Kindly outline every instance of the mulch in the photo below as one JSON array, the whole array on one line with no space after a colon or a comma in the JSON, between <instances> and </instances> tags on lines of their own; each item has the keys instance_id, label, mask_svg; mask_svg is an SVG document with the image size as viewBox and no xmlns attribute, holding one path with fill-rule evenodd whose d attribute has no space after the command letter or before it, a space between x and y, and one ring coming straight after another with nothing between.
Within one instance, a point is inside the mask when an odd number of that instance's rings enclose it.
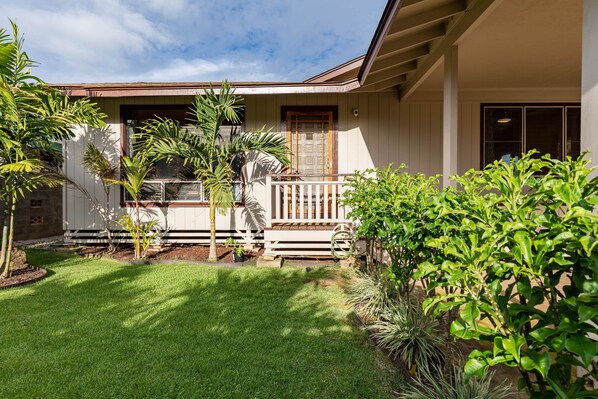
<instances>
[{"instance_id":1,"label":"mulch","mask_svg":"<svg viewBox=\"0 0 598 399\"><path fill-rule=\"evenodd\" d=\"M187 245L173 245L150 249L145 260L152 262L157 261L186 261L203 262L207 261L209 253L209 247L204 245ZM124 261L129 261L133 260L134 254L133 248L129 246L118 247L115 252L109 254L107 247L101 246L82 247L77 253L82 256L97 257L107 257L115 260ZM233 249L222 246L217 246L217 256L219 262L228 263L233 262ZM263 249L259 251L245 251L245 263L252 263L263 253Z\"/></svg>"},{"instance_id":2,"label":"mulch","mask_svg":"<svg viewBox=\"0 0 598 399\"><path fill-rule=\"evenodd\" d=\"M46 269L29 266L29 267L19 269L13 271L11 277L5 278L0 278L0 289L25 285L39 280L43 278L48 274Z\"/></svg>"}]
</instances>

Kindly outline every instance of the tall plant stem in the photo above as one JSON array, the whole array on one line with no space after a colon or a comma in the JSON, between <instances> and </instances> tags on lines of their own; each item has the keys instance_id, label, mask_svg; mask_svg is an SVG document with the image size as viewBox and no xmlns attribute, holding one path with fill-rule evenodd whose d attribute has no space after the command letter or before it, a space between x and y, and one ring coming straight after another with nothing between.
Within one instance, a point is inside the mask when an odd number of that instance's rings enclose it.
<instances>
[{"instance_id":1,"label":"tall plant stem","mask_svg":"<svg viewBox=\"0 0 598 399\"><path fill-rule=\"evenodd\" d=\"M8 241L9 227L10 219L9 219L11 203L9 198L5 203L5 207L3 213L3 221L2 236L0 256L0 275L3 277L7 277L8 273L8 270L4 268L4 264L6 259L6 254Z\"/></svg>"},{"instance_id":2,"label":"tall plant stem","mask_svg":"<svg viewBox=\"0 0 598 399\"><path fill-rule=\"evenodd\" d=\"M11 266L11 253L13 248L14 236L14 217L16 212L16 208L17 200L16 194L12 194L11 203L9 219L9 230L7 247L6 252L5 268L4 272L6 276L10 276L11 269L10 264Z\"/></svg>"},{"instance_id":3,"label":"tall plant stem","mask_svg":"<svg viewBox=\"0 0 598 399\"><path fill-rule=\"evenodd\" d=\"M106 230L108 242L108 248L109 252L114 252L115 249L114 244L112 237L112 232L111 232L109 208L110 202L110 189L108 185L104 185L105 196L104 219L104 226Z\"/></svg>"},{"instance_id":4,"label":"tall plant stem","mask_svg":"<svg viewBox=\"0 0 598 399\"><path fill-rule=\"evenodd\" d=\"M208 261L213 262L217 262L216 239L216 225L215 221L216 211L216 205L214 202L213 198L210 198L210 208L209 212L210 224L210 241L209 254Z\"/></svg>"},{"instance_id":5,"label":"tall plant stem","mask_svg":"<svg viewBox=\"0 0 598 399\"><path fill-rule=\"evenodd\" d=\"M135 259L140 259L141 257L140 240L141 242L140 231L140 209L138 200L136 197L135 202L135 207L136 219L135 223L136 233L136 239L134 244L135 254Z\"/></svg>"}]
</instances>

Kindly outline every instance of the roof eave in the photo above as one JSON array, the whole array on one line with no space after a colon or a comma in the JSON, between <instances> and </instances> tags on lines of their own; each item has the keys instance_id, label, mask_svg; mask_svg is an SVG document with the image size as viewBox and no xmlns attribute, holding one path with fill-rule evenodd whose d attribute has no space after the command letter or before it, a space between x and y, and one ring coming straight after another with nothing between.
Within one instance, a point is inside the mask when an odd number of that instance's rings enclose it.
<instances>
[{"instance_id":1,"label":"roof eave","mask_svg":"<svg viewBox=\"0 0 598 399\"><path fill-rule=\"evenodd\" d=\"M57 84L53 86L70 96L81 97L105 97L168 96L193 96L204 93L211 86L207 85L194 85L190 84L180 85L125 84L121 85L89 84ZM359 84L355 78L349 81L338 83L311 84L303 83L270 83L254 84L232 83L236 94L243 95L274 94L299 94L322 93L344 93L358 88ZM214 91L219 92L219 86L214 86Z\"/></svg>"},{"instance_id":2,"label":"roof eave","mask_svg":"<svg viewBox=\"0 0 598 399\"><path fill-rule=\"evenodd\" d=\"M390 0L387 4L369 47L357 76L358 81L362 86L379 52L383 42L395 18L399 11L404 0Z\"/></svg>"}]
</instances>

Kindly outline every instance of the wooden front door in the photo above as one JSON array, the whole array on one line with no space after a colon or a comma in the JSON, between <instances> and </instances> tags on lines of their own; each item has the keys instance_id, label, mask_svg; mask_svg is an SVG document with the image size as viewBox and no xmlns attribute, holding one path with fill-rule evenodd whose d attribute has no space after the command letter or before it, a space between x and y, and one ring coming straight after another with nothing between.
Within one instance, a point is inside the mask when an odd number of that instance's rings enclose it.
<instances>
[{"instance_id":1,"label":"wooden front door","mask_svg":"<svg viewBox=\"0 0 598 399\"><path fill-rule=\"evenodd\" d=\"M318 220L329 214L331 199L329 185L322 182L335 180L334 173L335 162L334 129L334 112L327 110L315 110L303 111L287 110L286 117L287 143L290 150L289 158L291 162L289 173L296 176L289 177L289 181L294 181L286 195L288 204L286 211L290 219L309 220Z\"/></svg>"},{"instance_id":2,"label":"wooden front door","mask_svg":"<svg viewBox=\"0 0 598 399\"><path fill-rule=\"evenodd\" d=\"M327 181L333 172L334 164L333 127L333 111L310 111L306 112L294 111L287 111L286 119L287 135L287 144L291 152L290 156L291 164L289 173L301 175L303 180L320 180L327 174Z\"/></svg>"}]
</instances>

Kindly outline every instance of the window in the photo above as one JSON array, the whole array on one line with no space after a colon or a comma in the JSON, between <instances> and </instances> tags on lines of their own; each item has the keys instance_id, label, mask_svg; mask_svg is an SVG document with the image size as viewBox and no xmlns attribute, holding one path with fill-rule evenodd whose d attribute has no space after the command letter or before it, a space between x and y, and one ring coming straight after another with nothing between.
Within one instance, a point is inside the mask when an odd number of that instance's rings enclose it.
<instances>
[{"instance_id":1,"label":"window","mask_svg":"<svg viewBox=\"0 0 598 399\"><path fill-rule=\"evenodd\" d=\"M209 201L209 195L203 187L202 181L195 181L193 171L190 167L183 165L182 160L176 160L170 163L159 161L154 164L154 172L145 182L141 197L141 201L156 203L202 203ZM181 126L195 132L194 126L188 121L192 116L188 105L165 105L159 106L146 105L144 106L121 106L121 113L123 121L123 134L121 138L123 154L134 155L134 151L136 138L135 134L139 132L144 121L157 117L172 119L179 122ZM241 169L244 164L243 160L239 160L232 166L237 173L238 181L233 182L233 192L235 201L240 202L242 198L242 186L240 181ZM231 135L242 132L242 125L227 125L222 127L221 132L223 141L230 140ZM128 193L123 192L125 202L132 202Z\"/></svg>"},{"instance_id":2,"label":"window","mask_svg":"<svg viewBox=\"0 0 598 399\"><path fill-rule=\"evenodd\" d=\"M43 224L43 216L33 216L31 217L30 218L30 224L33 225L39 225Z\"/></svg>"},{"instance_id":3,"label":"window","mask_svg":"<svg viewBox=\"0 0 598 399\"><path fill-rule=\"evenodd\" d=\"M485 165L499 159L506 161L532 149L537 149L541 155L548 154L555 158L564 159L568 156L575 158L580 155L580 105L544 104L540 105L498 104L496 105L482 105L483 113L483 164Z\"/></svg>"}]
</instances>

